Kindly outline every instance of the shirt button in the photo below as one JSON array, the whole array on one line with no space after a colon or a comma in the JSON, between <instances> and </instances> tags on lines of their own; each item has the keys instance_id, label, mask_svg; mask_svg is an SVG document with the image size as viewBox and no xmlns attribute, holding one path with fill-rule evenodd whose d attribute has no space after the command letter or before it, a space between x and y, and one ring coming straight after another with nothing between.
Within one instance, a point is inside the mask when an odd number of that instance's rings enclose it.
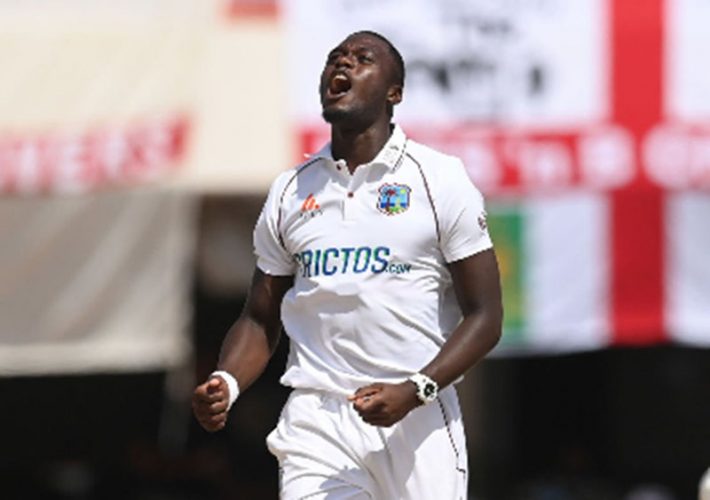
<instances>
[{"instance_id":1,"label":"shirt button","mask_svg":"<svg viewBox=\"0 0 710 500\"><path fill-rule=\"evenodd\" d=\"M350 198L352 198L354 195L354 193L352 192L348 192L347 196Z\"/></svg>"}]
</instances>

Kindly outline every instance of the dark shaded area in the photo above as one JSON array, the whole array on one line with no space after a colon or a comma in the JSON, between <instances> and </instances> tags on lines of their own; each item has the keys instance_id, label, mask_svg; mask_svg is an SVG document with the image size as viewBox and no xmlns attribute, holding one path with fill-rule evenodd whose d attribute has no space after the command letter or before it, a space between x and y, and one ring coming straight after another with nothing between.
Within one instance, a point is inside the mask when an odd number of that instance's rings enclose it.
<instances>
[{"instance_id":1,"label":"dark shaded area","mask_svg":"<svg viewBox=\"0 0 710 500\"><path fill-rule=\"evenodd\" d=\"M471 376L481 377L482 395L479 402L481 428L475 437L478 454L470 458L472 499L622 499L636 485L648 483L662 485L678 500L697 497L697 483L710 458L710 406L707 402L710 386L710 350L663 347L642 349L619 349L557 357L487 360ZM238 400L227 430L214 435L203 432L187 415L178 434L166 433L165 418L176 411L174 403L164 396L165 373L0 379L3 410L0 414L0 499L268 499L277 497L277 467L263 440L276 421L288 391L278 385L288 347L284 341L262 379ZM244 297L217 298L195 289L195 379L202 379L212 370L223 334L240 312Z\"/></svg>"},{"instance_id":2,"label":"dark shaded area","mask_svg":"<svg viewBox=\"0 0 710 500\"><path fill-rule=\"evenodd\" d=\"M155 500L265 499L277 497L278 484L277 463L267 450L263 439L275 423L289 391L278 384L287 352L287 342L284 337L269 367L252 389L241 396L224 431L214 434L205 433L192 418L178 419L181 428L174 432L175 422L169 422L172 413L184 412L165 395L166 373L46 377L0 378L0 393L3 410L0 414L0 500L48 499ZM240 312L245 297L220 298L208 297L200 288L194 291L195 317L195 380L202 380L213 370L223 335Z\"/></svg>"},{"instance_id":3,"label":"dark shaded area","mask_svg":"<svg viewBox=\"0 0 710 500\"><path fill-rule=\"evenodd\" d=\"M707 399L710 392L710 351L677 347L657 347L640 349L627 348L564 356L487 361L482 367L481 376L485 377L483 404L485 434L484 441L485 456L472 457L473 487L487 498L616 499L643 484L661 486L676 499L696 499L699 479L710 464L710 406Z\"/></svg>"}]
</instances>

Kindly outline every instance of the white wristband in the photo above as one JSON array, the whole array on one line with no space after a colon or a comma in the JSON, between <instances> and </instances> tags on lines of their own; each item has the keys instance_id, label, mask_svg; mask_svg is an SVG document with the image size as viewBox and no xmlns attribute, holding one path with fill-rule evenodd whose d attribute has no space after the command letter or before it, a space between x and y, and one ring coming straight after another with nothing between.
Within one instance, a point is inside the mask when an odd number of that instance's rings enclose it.
<instances>
[{"instance_id":1,"label":"white wristband","mask_svg":"<svg viewBox=\"0 0 710 500\"><path fill-rule=\"evenodd\" d=\"M211 373L210 378L216 376L222 378L228 386L228 404L227 411L229 410L238 397L240 392L238 383L235 377L228 372L223 370L217 370Z\"/></svg>"}]
</instances>

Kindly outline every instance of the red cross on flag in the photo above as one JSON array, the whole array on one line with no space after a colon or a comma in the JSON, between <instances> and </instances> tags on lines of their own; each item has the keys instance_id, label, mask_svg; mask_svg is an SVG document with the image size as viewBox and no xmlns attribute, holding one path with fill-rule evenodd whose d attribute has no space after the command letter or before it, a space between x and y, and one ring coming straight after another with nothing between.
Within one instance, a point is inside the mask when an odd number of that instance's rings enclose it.
<instances>
[{"instance_id":1,"label":"red cross on flag","mask_svg":"<svg viewBox=\"0 0 710 500\"><path fill-rule=\"evenodd\" d=\"M389 37L402 52L408 67L403 103L394 116L413 139L462 157L473 180L487 195L490 227L502 267L506 310L506 333L500 352L536 350L546 352L592 349L613 345L647 345L664 342L709 346L710 342L710 98L710 66L705 63L710 40L710 3L702 0L547 0L539 2L504 2L492 0L433 2L423 0L351 3L337 0L319 0L319 16L308 16L317 6L292 0L283 2L289 42L294 120L304 153L315 151L327 138L327 130L319 120L315 88L326 52L349 33L367 25Z\"/></svg>"}]
</instances>

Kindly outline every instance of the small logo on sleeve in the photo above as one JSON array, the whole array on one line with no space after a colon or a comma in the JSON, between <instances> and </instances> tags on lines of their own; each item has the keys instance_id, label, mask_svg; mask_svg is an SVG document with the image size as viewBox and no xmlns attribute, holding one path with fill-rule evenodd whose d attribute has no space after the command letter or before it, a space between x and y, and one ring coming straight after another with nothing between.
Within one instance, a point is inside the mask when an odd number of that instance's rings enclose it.
<instances>
[{"instance_id":1,"label":"small logo on sleeve","mask_svg":"<svg viewBox=\"0 0 710 500\"><path fill-rule=\"evenodd\" d=\"M488 227L487 222L487 214L484 210L478 218L478 222L479 226L482 231L486 231Z\"/></svg>"},{"instance_id":2,"label":"small logo on sleeve","mask_svg":"<svg viewBox=\"0 0 710 500\"><path fill-rule=\"evenodd\" d=\"M379 195L377 203L378 210L388 215L396 215L402 213L408 209L410 205L410 197L411 189L408 185L392 184L384 184L379 189Z\"/></svg>"}]
</instances>

